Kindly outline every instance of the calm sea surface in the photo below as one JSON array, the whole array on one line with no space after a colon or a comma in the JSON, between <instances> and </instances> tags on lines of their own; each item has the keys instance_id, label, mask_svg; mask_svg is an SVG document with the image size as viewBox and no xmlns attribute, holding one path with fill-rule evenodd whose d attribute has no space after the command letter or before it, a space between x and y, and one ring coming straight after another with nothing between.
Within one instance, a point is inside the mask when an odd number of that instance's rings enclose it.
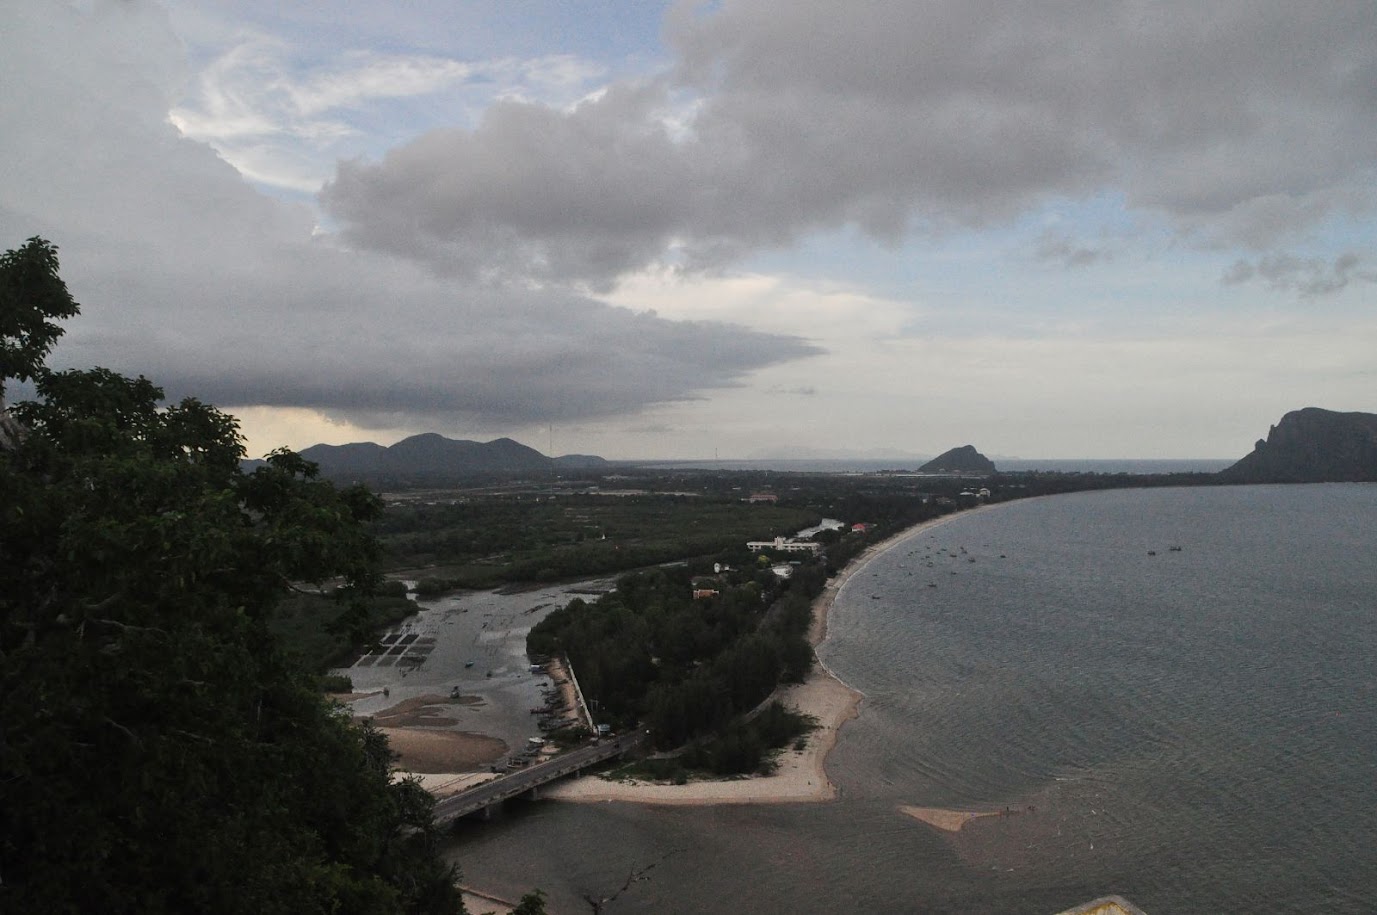
<instances>
[{"instance_id":1,"label":"calm sea surface","mask_svg":"<svg viewBox=\"0 0 1377 915\"><path fill-rule=\"evenodd\" d=\"M514 894L540 885L560 913L590 911L582 896L611 897L634 871L652 867L604 909L608 912L933 912L1050 913L1110 892L1124 894L1152 915L1217 912L1377 912L1377 485L1327 485L1097 492L1026 501L956 519L904 541L852 578L835 605L823 657L839 675L866 694L860 718L845 726L828 768L843 797L822 805L690 808L540 803L511 807L493 823L463 827L453 853L474 883ZM1001 811L956 833L941 832L898 812L903 805Z\"/></svg>"}]
</instances>

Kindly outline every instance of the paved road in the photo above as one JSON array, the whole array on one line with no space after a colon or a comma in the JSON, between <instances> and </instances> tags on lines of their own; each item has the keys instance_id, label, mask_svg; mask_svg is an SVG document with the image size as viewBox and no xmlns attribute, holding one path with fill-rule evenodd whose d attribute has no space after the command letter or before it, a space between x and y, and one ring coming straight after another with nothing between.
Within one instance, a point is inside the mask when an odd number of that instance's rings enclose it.
<instances>
[{"instance_id":1,"label":"paved road","mask_svg":"<svg viewBox=\"0 0 1377 915\"><path fill-rule=\"evenodd\" d=\"M483 783L437 802L435 809L435 823L442 824L531 790L543 784L639 747L643 740L643 734L635 733L604 740L599 745L590 745L563 753L550 760Z\"/></svg>"}]
</instances>

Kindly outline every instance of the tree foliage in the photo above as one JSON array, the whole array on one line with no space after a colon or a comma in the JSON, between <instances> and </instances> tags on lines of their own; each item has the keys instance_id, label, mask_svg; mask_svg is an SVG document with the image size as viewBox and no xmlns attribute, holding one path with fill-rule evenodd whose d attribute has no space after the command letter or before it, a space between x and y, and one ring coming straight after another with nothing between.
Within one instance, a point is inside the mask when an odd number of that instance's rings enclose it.
<instances>
[{"instance_id":1,"label":"tree foliage","mask_svg":"<svg viewBox=\"0 0 1377 915\"><path fill-rule=\"evenodd\" d=\"M22 443L0 450L0 896L0 910L20 912L461 912L451 873L436 857L430 798L415 783L390 783L390 753L381 733L355 725L319 694L315 676L280 649L267 624L278 599L306 583L342 579L346 593L368 587L378 551L364 525L380 511L377 499L362 489L336 490L295 454L280 451L250 475L240 471L242 448L234 419L193 399L160 408L163 392L145 378L129 379L104 369L49 373L40 358L55 337L43 321L65 315L51 246L37 239L2 260L4 376L34 378L39 398L12 411L26 429ZM48 298L13 294L36 284Z\"/></svg>"},{"instance_id":2,"label":"tree foliage","mask_svg":"<svg viewBox=\"0 0 1377 915\"><path fill-rule=\"evenodd\" d=\"M0 406L4 400L4 382L10 378L28 382L43 367L45 358L63 330L54 320L69 318L77 314L79 309L59 275L59 265L56 246L35 236L20 247L0 255Z\"/></svg>"},{"instance_id":3,"label":"tree foliage","mask_svg":"<svg viewBox=\"0 0 1377 915\"><path fill-rule=\"evenodd\" d=\"M522 896L516 907L512 909L512 915L546 915L545 899L546 895L542 890L537 889Z\"/></svg>"},{"instance_id":4,"label":"tree foliage","mask_svg":"<svg viewBox=\"0 0 1377 915\"><path fill-rule=\"evenodd\" d=\"M611 723L648 727L657 746L668 750L692 741L727 741L741 752L726 752L718 748L692 756L698 766L720 772L749 772L763 766L770 749L792 736L769 735L743 721L781 682L802 680L810 670L814 654L807 640L812 601L826 580L821 565L799 565L786 583L767 569L729 572L716 576L716 596L694 599L694 577L688 568L662 568L621 577L615 590L590 605L578 599L546 616L527 637L531 655L567 653L586 696L597 701L601 715Z\"/></svg>"}]
</instances>

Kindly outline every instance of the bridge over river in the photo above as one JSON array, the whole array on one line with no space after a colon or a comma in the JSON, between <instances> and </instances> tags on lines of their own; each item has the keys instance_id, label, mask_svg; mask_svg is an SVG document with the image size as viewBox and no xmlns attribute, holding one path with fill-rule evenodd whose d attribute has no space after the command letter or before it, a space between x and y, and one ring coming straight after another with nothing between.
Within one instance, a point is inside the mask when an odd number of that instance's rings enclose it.
<instances>
[{"instance_id":1,"label":"bridge over river","mask_svg":"<svg viewBox=\"0 0 1377 915\"><path fill-rule=\"evenodd\" d=\"M637 732L603 740L599 743L565 752L551 759L488 781L438 801L435 806L434 820L438 824L443 824L475 812L484 811L505 800L523 794L529 794L534 800L540 786L563 776L577 773L596 764L639 748L645 736Z\"/></svg>"}]
</instances>

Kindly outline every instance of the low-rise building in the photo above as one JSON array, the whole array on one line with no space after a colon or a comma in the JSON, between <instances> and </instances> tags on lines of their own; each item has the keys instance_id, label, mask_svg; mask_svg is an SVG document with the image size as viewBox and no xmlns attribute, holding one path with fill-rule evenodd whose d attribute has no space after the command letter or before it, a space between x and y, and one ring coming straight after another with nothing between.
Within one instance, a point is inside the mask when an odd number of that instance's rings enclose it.
<instances>
[{"instance_id":1,"label":"low-rise building","mask_svg":"<svg viewBox=\"0 0 1377 915\"><path fill-rule=\"evenodd\" d=\"M747 541L747 548L752 552L767 551L809 553L813 555L818 555L822 548L821 544L811 541L804 541L777 537L772 541Z\"/></svg>"}]
</instances>

